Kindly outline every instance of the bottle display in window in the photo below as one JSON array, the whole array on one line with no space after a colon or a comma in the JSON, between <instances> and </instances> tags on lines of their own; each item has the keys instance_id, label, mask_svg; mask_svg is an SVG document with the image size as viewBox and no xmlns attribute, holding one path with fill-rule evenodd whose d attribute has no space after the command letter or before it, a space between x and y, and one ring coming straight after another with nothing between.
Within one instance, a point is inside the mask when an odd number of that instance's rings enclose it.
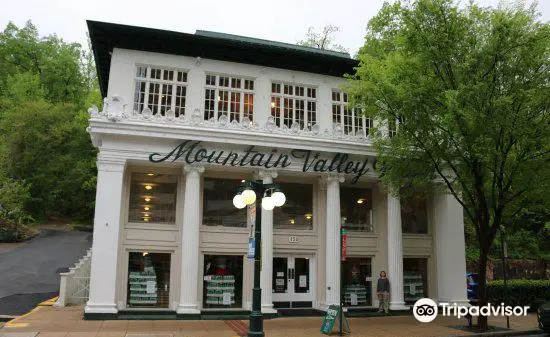
<instances>
[{"instance_id":1,"label":"bottle display in window","mask_svg":"<svg viewBox=\"0 0 550 337\"><path fill-rule=\"evenodd\" d=\"M203 304L204 308L231 308L242 307L242 276L243 260L242 256L219 256L205 255L204 289Z\"/></svg>"},{"instance_id":2,"label":"bottle display in window","mask_svg":"<svg viewBox=\"0 0 550 337\"><path fill-rule=\"evenodd\" d=\"M168 307L169 299L170 261L170 254L164 253L132 252L129 255L128 284L127 301L128 307Z\"/></svg>"},{"instance_id":3,"label":"bottle display in window","mask_svg":"<svg viewBox=\"0 0 550 337\"><path fill-rule=\"evenodd\" d=\"M372 302L372 277L371 258L347 258L345 262L343 262L344 274L344 302L346 306L370 306Z\"/></svg>"}]
</instances>

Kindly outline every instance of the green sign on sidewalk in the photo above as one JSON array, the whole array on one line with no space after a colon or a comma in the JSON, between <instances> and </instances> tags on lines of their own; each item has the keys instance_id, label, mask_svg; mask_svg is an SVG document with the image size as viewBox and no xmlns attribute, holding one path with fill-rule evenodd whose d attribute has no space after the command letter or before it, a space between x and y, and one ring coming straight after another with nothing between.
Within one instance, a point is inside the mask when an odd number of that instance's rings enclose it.
<instances>
[{"instance_id":1,"label":"green sign on sidewalk","mask_svg":"<svg viewBox=\"0 0 550 337\"><path fill-rule=\"evenodd\" d=\"M337 320L339 319L341 307L337 305L330 305L326 313L320 330L323 334L330 335L332 331ZM343 316L343 323L342 321L344 331L349 333L350 329L349 324L345 315L341 315Z\"/></svg>"}]
</instances>

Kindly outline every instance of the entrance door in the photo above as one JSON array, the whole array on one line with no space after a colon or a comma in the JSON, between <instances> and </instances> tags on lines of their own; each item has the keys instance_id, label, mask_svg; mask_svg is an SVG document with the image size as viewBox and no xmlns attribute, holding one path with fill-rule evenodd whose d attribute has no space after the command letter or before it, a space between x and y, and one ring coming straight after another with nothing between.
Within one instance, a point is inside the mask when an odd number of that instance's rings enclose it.
<instances>
[{"instance_id":1,"label":"entrance door","mask_svg":"<svg viewBox=\"0 0 550 337\"><path fill-rule=\"evenodd\" d=\"M273 303L275 308L311 308L313 305L313 293L311 277L312 273L312 259L308 257L289 256L273 257Z\"/></svg>"}]
</instances>

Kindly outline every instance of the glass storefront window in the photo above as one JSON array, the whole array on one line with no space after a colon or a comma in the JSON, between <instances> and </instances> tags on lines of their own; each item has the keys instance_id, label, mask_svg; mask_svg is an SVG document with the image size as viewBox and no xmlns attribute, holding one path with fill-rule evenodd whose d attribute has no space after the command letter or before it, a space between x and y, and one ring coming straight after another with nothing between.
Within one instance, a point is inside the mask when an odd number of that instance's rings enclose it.
<instances>
[{"instance_id":1,"label":"glass storefront window","mask_svg":"<svg viewBox=\"0 0 550 337\"><path fill-rule=\"evenodd\" d=\"M361 231L365 231L369 232L373 231L372 216L372 190L364 188L342 187L340 189L340 201L341 215L345 223L346 228L350 230Z\"/></svg>"},{"instance_id":2,"label":"glass storefront window","mask_svg":"<svg viewBox=\"0 0 550 337\"><path fill-rule=\"evenodd\" d=\"M247 227L247 209L236 209L232 201L240 186L242 185L241 180L231 179L204 178L203 197L203 225L214 226L239 227Z\"/></svg>"},{"instance_id":3,"label":"glass storefront window","mask_svg":"<svg viewBox=\"0 0 550 337\"><path fill-rule=\"evenodd\" d=\"M281 207L275 207L273 211L273 223L275 229L284 229L311 230L313 227L313 190L312 185L308 184L292 183L285 183L283 182L278 184L286 197L286 203Z\"/></svg>"},{"instance_id":4,"label":"glass storefront window","mask_svg":"<svg viewBox=\"0 0 550 337\"><path fill-rule=\"evenodd\" d=\"M243 256L238 256L204 255L204 262L203 293L203 308L242 308L242 293L243 271Z\"/></svg>"},{"instance_id":5,"label":"glass storefront window","mask_svg":"<svg viewBox=\"0 0 550 337\"><path fill-rule=\"evenodd\" d=\"M426 198L420 194L416 194L411 197L401 201L401 209L402 229L403 233L423 234L427 234L427 227L428 229L427 220L427 205Z\"/></svg>"},{"instance_id":6,"label":"glass storefront window","mask_svg":"<svg viewBox=\"0 0 550 337\"><path fill-rule=\"evenodd\" d=\"M411 304L419 299L428 297L427 268L427 258L403 258L403 265L404 299L407 304Z\"/></svg>"},{"instance_id":7,"label":"glass storefront window","mask_svg":"<svg viewBox=\"0 0 550 337\"><path fill-rule=\"evenodd\" d=\"M344 279L344 301L346 306L370 306L372 302L372 271L371 258L348 257L342 264Z\"/></svg>"},{"instance_id":8,"label":"glass storefront window","mask_svg":"<svg viewBox=\"0 0 550 337\"><path fill-rule=\"evenodd\" d=\"M131 176L129 204L129 216L128 221L138 223L150 223L175 224L176 208L177 184L178 177L176 175L133 172Z\"/></svg>"},{"instance_id":9,"label":"glass storefront window","mask_svg":"<svg viewBox=\"0 0 550 337\"><path fill-rule=\"evenodd\" d=\"M171 254L165 253L130 252L129 255L127 294L127 303L128 307L149 307L168 308L169 302L170 280L170 266Z\"/></svg>"}]
</instances>

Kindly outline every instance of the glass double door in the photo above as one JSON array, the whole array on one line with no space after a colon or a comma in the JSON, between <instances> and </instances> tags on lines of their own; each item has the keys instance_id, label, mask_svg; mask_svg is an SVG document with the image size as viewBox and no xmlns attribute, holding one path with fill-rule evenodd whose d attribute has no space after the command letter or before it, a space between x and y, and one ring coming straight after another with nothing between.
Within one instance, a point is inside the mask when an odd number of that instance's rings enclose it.
<instances>
[{"instance_id":1,"label":"glass double door","mask_svg":"<svg viewBox=\"0 0 550 337\"><path fill-rule=\"evenodd\" d=\"M313 304L313 295L311 275L313 275L312 260L310 257L288 255L286 256L277 256L273 258L273 280L272 284L273 294L273 303L275 308L311 308Z\"/></svg>"}]
</instances>

